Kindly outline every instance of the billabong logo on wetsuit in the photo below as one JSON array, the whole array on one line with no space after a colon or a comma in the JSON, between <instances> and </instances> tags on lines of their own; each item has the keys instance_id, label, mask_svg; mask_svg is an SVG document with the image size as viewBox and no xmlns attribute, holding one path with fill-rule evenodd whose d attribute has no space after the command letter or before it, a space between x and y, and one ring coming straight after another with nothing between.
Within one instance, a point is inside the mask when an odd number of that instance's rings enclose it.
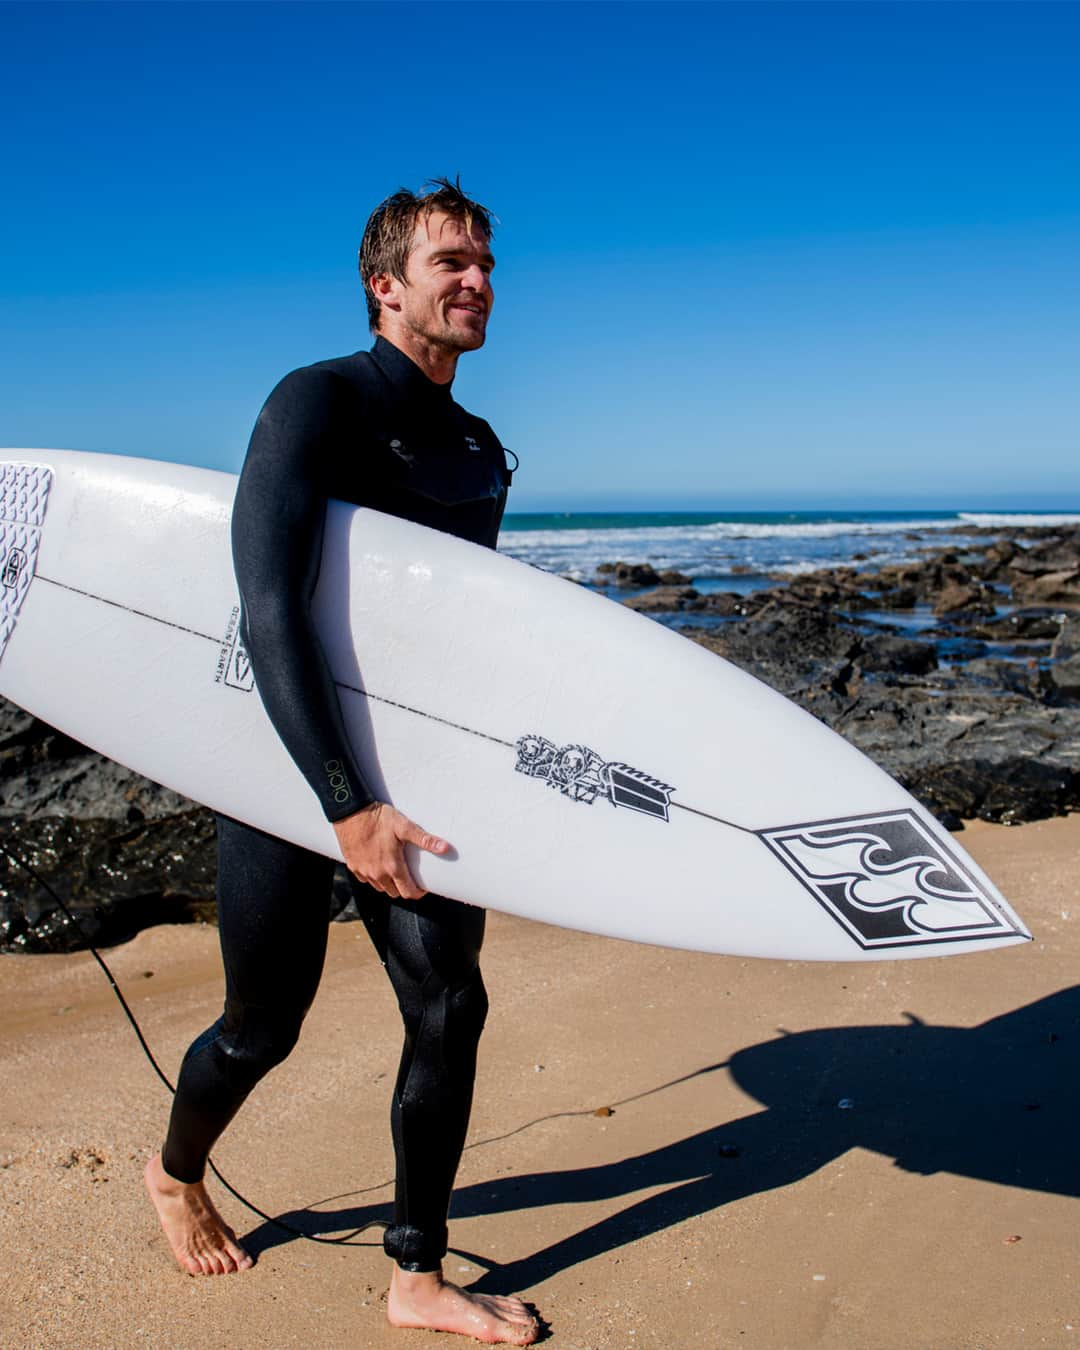
<instances>
[{"instance_id":1,"label":"billabong logo on wetsuit","mask_svg":"<svg viewBox=\"0 0 1080 1350\"><path fill-rule=\"evenodd\" d=\"M900 809L877 814L764 830L758 836L864 950L941 943L976 937L1013 936L1020 932L941 841L937 839L911 809Z\"/></svg>"},{"instance_id":2,"label":"billabong logo on wetsuit","mask_svg":"<svg viewBox=\"0 0 1080 1350\"><path fill-rule=\"evenodd\" d=\"M590 748L580 745L557 746L542 736L529 733L516 742L516 771L541 780L572 800L590 805L601 796L617 807L624 807L668 821L670 796L674 788L622 762L606 762Z\"/></svg>"},{"instance_id":3,"label":"billabong logo on wetsuit","mask_svg":"<svg viewBox=\"0 0 1080 1350\"><path fill-rule=\"evenodd\" d=\"M332 793L335 803L342 804L348 801L352 795L350 787L344 771L344 767L338 759L332 759L324 762L324 770L327 775L328 784Z\"/></svg>"},{"instance_id":4,"label":"billabong logo on wetsuit","mask_svg":"<svg viewBox=\"0 0 1080 1350\"><path fill-rule=\"evenodd\" d=\"M0 579L4 587L11 589L16 587L27 563L27 555L23 550L17 547L12 547L4 563Z\"/></svg>"},{"instance_id":5,"label":"billabong logo on wetsuit","mask_svg":"<svg viewBox=\"0 0 1080 1350\"><path fill-rule=\"evenodd\" d=\"M481 447L472 436L467 435L465 438L465 445L468 450L475 453L481 453Z\"/></svg>"}]
</instances>

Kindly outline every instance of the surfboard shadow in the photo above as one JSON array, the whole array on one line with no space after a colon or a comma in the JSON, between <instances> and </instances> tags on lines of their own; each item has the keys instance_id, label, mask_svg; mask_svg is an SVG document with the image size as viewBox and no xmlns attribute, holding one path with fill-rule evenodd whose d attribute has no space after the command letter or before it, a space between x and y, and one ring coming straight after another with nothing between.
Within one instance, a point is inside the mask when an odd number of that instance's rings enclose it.
<instances>
[{"instance_id":1,"label":"surfboard shadow","mask_svg":"<svg viewBox=\"0 0 1080 1350\"><path fill-rule=\"evenodd\" d=\"M1080 1100L1080 986L1072 987L971 1028L926 1025L910 1013L908 1025L832 1028L788 1035L736 1052L729 1069L739 1086L765 1104L766 1110L707 1129L660 1149L598 1167L504 1178L457 1193L453 1216L490 1213L499 1197L504 1208L604 1200L658 1185L668 1188L521 1260L490 1270L474 1288L526 1288L581 1262L725 1204L796 1182L856 1146L892 1157L897 1166L925 1176L944 1171L1002 1184L1070 1196L1080 1195L1080 1173L1075 1154L1075 1119Z\"/></svg>"},{"instance_id":2,"label":"surfboard shadow","mask_svg":"<svg viewBox=\"0 0 1080 1350\"><path fill-rule=\"evenodd\" d=\"M781 1036L737 1052L727 1065L739 1087L762 1103L762 1110L708 1128L656 1149L596 1166L498 1177L456 1190L450 1218L475 1217L536 1207L606 1201L664 1188L517 1261L494 1267L486 1257L471 1257L488 1271L471 1287L481 1290L525 1289L585 1261L740 1199L792 1184L856 1146L882 1154L909 1172L925 1175L942 1172L1066 1196L1080 1196L1080 1171L1075 1158L1075 1123L1080 1098L1080 984L970 1028L927 1025L910 1013L907 1025L828 1028ZM386 1205L289 1215L304 1230L338 1232L390 1215ZM263 1226L243 1241L258 1250L290 1239Z\"/></svg>"}]
</instances>

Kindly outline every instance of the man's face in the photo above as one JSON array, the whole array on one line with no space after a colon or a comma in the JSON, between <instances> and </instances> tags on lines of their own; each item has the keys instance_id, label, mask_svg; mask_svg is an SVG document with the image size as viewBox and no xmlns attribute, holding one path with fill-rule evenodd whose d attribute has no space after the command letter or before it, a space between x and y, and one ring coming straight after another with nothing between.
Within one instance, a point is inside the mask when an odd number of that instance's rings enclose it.
<instances>
[{"instance_id":1,"label":"man's face","mask_svg":"<svg viewBox=\"0 0 1080 1350\"><path fill-rule=\"evenodd\" d=\"M406 267L406 285L395 280L389 298L394 317L415 337L454 353L475 350L484 344L487 320L493 303L491 276L494 265L489 239L476 224L470 233L463 221L437 211L418 223Z\"/></svg>"}]
</instances>

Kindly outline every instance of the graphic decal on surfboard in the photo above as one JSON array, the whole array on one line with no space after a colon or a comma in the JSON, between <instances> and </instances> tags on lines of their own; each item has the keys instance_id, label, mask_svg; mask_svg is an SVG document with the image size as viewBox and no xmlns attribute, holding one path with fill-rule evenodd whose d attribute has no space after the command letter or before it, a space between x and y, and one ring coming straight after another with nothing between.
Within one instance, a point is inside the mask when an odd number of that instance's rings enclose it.
<instances>
[{"instance_id":1,"label":"graphic decal on surfboard","mask_svg":"<svg viewBox=\"0 0 1080 1350\"><path fill-rule=\"evenodd\" d=\"M240 608L237 604L232 609L222 644L219 652L214 682L249 693L255 688L254 675L249 656L240 639Z\"/></svg>"},{"instance_id":2,"label":"graphic decal on surfboard","mask_svg":"<svg viewBox=\"0 0 1080 1350\"><path fill-rule=\"evenodd\" d=\"M585 746L574 744L559 747L542 736L528 733L517 740L515 770L544 782L572 800L591 804L600 796L616 807L625 807L667 821L670 796L674 788L622 762L606 762L596 752Z\"/></svg>"},{"instance_id":3,"label":"graphic decal on surfboard","mask_svg":"<svg viewBox=\"0 0 1080 1350\"><path fill-rule=\"evenodd\" d=\"M999 910L942 841L935 838L911 809L899 809L871 815L764 830L758 834L771 850L864 950L949 942L964 938L1023 935Z\"/></svg>"},{"instance_id":4,"label":"graphic decal on surfboard","mask_svg":"<svg viewBox=\"0 0 1080 1350\"><path fill-rule=\"evenodd\" d=\"M0 659L14 629L19 611L33 577L53 472L44 465L8 463L0 467Z\"/></svg>"}]
</instances>

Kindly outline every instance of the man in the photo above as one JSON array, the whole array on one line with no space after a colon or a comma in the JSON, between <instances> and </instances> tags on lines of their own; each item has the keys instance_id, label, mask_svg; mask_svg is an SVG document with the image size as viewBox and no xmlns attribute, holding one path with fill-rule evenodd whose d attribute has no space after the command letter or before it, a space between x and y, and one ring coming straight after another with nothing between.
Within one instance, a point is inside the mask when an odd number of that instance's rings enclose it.
<instances>
[{"instance_id":1,"label":"man","mask_svg":"<svg viewBox=\"0 0 1080 1350\"><path fill-rule=\"evenodd\" d=\"M468 1126L477 1044L488 1005L477 962L485 924L483 910L422 892L407 867L406 843L439 855L449 848L369 790L347 740L335 687L311 616L328 498L370 506L494 548L510 478L502 448L489 426L456 405L449 392L459 355L482 346L493 299L490 213L443 178L421 196L401 189L375 209L365 231L359 261L375 343L372 350L294 371L273 390L257 421L237 491L233 520L233 553L242 601L245 640L267 714L333 823L363 917L393 984L405 1025L405 1045L393 1097L391 1120L397 1166L394 1219L383 1240L394 1265L387 1311L393 1325L460 1332L490 1343L531 1344L539 1326L520 1300L469 1294L442 1280L449 1197ZM291 1051L318 984L325 953L333 863L233 820L219 821L219 923L226 976L225 1014L190 1047L181 1069L165 1147L146 1169L149 1192L179 1265L191 1274L229 1273L252 1265L202 1185L207 1154L257 1081Z\"/></svg>"}]
</instances>

